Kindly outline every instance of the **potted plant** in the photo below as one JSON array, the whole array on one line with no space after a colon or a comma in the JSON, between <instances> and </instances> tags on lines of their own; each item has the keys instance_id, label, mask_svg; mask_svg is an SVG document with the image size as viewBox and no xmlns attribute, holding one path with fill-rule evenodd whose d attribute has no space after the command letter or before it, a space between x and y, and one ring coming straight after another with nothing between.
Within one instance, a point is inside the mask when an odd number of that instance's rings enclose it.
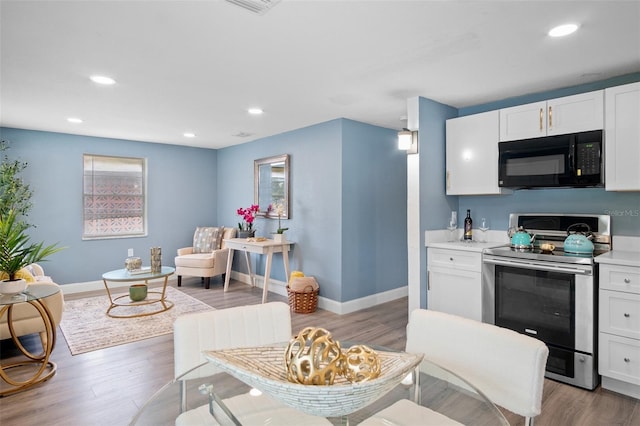
<instances>
[{"instance_id":1,"label":"potted plant","mask_svg":"<svg viewBox=\"0 0 640 426\"><path fill-rule=\"evenodd\" d=\"M255 237L255 229L253 229L253 223L259 210L259 205L254 204L247 208L241 208L237 209L237 214L242 217L243 221L238 223L238 238Z\"/></svg>"},{"instance_id":2,"label":"potted plant","mask_svg":"<svg viewBox=\"0 0 640 426\"><path fill-rule=\"evenodd\" d=\"M22 279L16 279L16 273L29 264L38 262L63 249L56 244L45 246L43 242L37 243L30 243L30 237L24 233L25 228L23 224L17 220L15 210L10 210L0 216L0 270L7 274L8 278L0 282L0 294L17 294L24 290L26 286L26 281Z\"/></svg>"},{"instance_id":3,"label":"potted plant","mask_svg":"<svg viewBox=\"0 0 640 426\"><path fill-rule=\"evenodd\" d=\"M278 217L278 227L274 236L274 240L280 242L284 242L286 239L284 232L290 228L282 228L281 223L281 217L284 213L284 208L283 204L279 203L273 207L269 206L268 212L274 210Z\"/></svg>"}]
</instances>

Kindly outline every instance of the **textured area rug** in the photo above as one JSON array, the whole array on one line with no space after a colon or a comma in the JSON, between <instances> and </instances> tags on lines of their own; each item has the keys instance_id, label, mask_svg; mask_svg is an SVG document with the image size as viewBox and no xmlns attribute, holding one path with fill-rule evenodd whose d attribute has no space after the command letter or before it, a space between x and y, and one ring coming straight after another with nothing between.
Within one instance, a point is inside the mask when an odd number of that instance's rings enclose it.
<instances>
[{"instance_id":1,"label":"textured area rug","mask_svg":"<svg viewBox=\"0 0 640 426\"><path fill-rule=\"evenodd\" d=\"M72 355L75 355L167 334L173 333L173 323L178 316L188 313L211 310L214 308L172 287L167 286L165 297L175 305L167 311L148 316L131 318L112 318L106 315L106 311L109 306L109 300L106 294L98 296L66 301L60 328L66 340ZM159 303L141 306L116 308L111 312L119 315L131 313L132 308L139 312L159 309Z\"/></svg>"}]
</instances>

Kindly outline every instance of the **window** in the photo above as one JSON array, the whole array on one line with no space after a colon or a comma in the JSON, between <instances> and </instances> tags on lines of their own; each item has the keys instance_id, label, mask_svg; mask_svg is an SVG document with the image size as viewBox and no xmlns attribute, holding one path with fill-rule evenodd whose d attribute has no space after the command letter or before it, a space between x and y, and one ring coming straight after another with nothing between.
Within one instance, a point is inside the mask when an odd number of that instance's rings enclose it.
<instances>
[{"instance_id":1,"label":"window","mask_svg":"<svg viewBox=\"0 0 640 426\"><path fill-rule=\"evenodd\" d=\"M125 237L146 236L146 160L142 158L115 157L85 154L83 158L84 163L83 172L83 239L91 239Z\"/></svg>"}]
</instances>

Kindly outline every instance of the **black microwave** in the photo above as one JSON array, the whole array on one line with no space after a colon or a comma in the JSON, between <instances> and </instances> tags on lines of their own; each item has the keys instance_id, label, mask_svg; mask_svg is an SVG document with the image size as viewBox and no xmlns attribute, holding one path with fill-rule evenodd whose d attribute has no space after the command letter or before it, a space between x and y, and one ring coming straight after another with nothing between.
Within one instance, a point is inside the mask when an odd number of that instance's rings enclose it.
<instances>
[{"instance_id":1,"label":"black microwave","mask_svg":"<svg viewBox=\"0 0 640 426\"><path fill-rule=\"evenodd\" d=\"M505 142L499 142L499 186L507 188L591 187L600 187L604 185L603 172L603 130L592 131Z\"/></svg>"}]
</instances>

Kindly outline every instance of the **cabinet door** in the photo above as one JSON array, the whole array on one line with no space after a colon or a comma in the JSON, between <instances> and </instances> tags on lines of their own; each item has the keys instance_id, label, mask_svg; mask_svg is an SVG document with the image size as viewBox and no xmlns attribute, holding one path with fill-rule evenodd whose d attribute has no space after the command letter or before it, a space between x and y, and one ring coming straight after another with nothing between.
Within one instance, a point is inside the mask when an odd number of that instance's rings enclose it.
<instances>
[{"instance_id":1,"label":"cabinet door","mask_svg":"<svg viewBox=\"0 0 640 426\"><path fill-rule=\"evenodd\" d=\"M555 135L603 129L604 117L604 92L601 90L581 94L559 98L547 101L547 135Z\"/></svg>"},{"instance_id":2,"label":"cabinet door","mask_svg":"<svg viewBox=\"0 0 640 426\"><path fill-rule=\"evenodd\" d=\"M599 333L599 366L598 371L601 375L637 385L640 385L640 341L623 337L607 334L609 333Z\"/></svg>"},{"instance_id":3,"label":"cabinet door","mask_svg":"<svg viewBox=\"0 0 640 426\"><path fill-rule=\"evenodd\" d=\"M591 92L508 108L500 110L500 141L504 141L533 138L551 135L564 134L601 129L604 127L604 92L600 90Z\"/></svg>"},{"instance_id":4,"label":"cabinet door","mask_svg":"<svg viewBox=\"0 0 640 426\"><path fill-rule=\"evenodd\" d=\"M605 94L606 109L605 126L605 189L611 191L640 191L640 83L629 84L606 89Z\"/></svg>"},{"instance_id":5,"label":"cabinet door","mask_svg":"<svg viewBox=\"0 0 640 426\"><path fill-rule=\"evenodd\" d=\"M428 309L430 309L480 321L482 320L481 273L445 268L430 268L428 274L428 282L427 303Z\"/></svg>"},{"instance_id":6,"label":"cabinet door","mask_svg":"<svg viewBox=\"0 0 640 426\"><path fill-rule=\"evenodd\" d=\"M547 120L546 109L547 103L544 101L514 107L501 109L499 118L500 124L500 141L506 141L539 137L546 136Z\"/></svg>"},{"instance_id":7,"label":"cabinet door","mask_svg":"<svg viewBox=\"0 0 640 426\"><path fill-rule=\"evenodd\" d=\"M446 194L451 195L476 195L509 193L512 191L502 189L498 185L498 150L499 128L499 113L497 110L448 120L446 122Z\"/></svg>"},{"instance_id":8,"label":"cabinet door","mask_svg":"<svg viewBox=\"0 0 640 426\"><path fill-rule=\"evenodd\" d=\"M640 295L600 289L599 312L599 331L636 339L640 339Z\"/></svg>"}]
</instances>

